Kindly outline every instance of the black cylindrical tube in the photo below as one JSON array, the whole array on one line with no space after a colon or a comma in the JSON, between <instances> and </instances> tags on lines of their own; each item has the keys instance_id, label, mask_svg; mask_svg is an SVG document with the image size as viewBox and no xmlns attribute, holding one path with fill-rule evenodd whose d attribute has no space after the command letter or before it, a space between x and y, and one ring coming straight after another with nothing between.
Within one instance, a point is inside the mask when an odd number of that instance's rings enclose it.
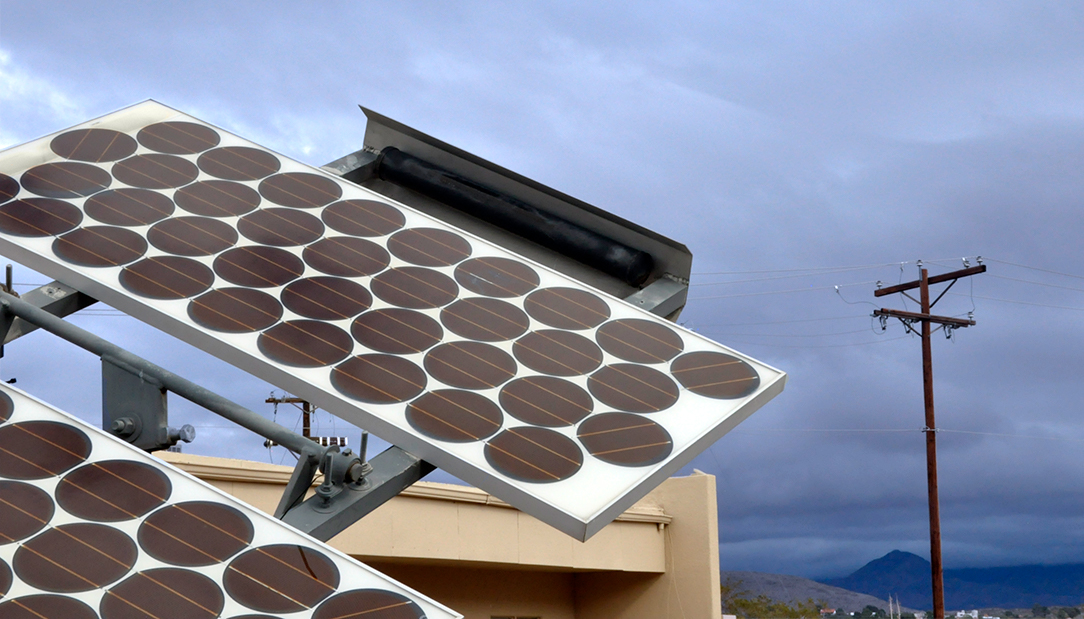
<instances>
[{"instance_id":1,"label":"black cylindrical tube","mask_svg":"<svg viewBox=\"0 0 1084 619\"><path fill-rule=\"evenodd\" d=\"M651 254L636 249L465 178L403 152L393 147L388 147L382 151L377 173L381 179L394 183L427 196L489 223L493 224L637 287L645 281L655 267Z\"/></svg>"}]
</instances>

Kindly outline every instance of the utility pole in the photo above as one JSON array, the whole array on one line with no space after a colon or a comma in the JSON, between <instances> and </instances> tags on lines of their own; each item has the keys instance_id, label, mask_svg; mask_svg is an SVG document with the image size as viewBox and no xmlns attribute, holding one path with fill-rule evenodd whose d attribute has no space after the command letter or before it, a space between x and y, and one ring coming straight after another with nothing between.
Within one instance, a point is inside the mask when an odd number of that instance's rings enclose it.
<instances>
[{"instance_id":1,"label":"utility pole","mask_svg":"<svg viewBox=\"0 0 1084 619\"><path fill-rule=\"evenodd\" d=\"M311 403L303 399L295 397L284 397L280 398L270 397L265 400L266 403L278 404L282 403L287 404L302 404L302 436L308 438L312 438L311 433L311 416L314 411L314 408Z\"/></svg>"},{"instance_id":2,"label":"utility pole","mask_svg":"<svg viewBox=\"0 0 1084 619\"><path fill-rule=\"evenodd\" d=\"M948 337L955 328L974 326L975 320L930 315L931 309L959 279L985 272L987 267L979 261L980 265L930 277L926 268L920 266L920 279L874 291L875 298L900 293L919 304L921 309L920 313L886 309L875 310L873 315L881 318L883 327L887 317L898 318L908 331L920 334L922 345L923 379L925 411L925 423L927 466L933 605L933 619L944 619L944 596L936 454L936 427L934 409L931 339L931 323L940 324ZM929 288L930 284L951 282L931 303ZM916 300L905 292L919 287L920 297ZM915 322L921 322L921 333L914 329Z\"/></svg>"}]
</instances>

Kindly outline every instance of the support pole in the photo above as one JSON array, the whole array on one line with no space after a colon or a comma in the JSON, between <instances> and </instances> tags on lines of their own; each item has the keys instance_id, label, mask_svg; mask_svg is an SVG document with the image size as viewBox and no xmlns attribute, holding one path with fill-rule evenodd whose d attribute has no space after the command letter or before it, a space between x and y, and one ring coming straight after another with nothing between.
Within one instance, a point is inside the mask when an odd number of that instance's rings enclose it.
<instances>
[{"instance_id":1,"label":"support pole","mask_svg":"<svg viewBox=\"0 0 1084 619\"><path fill-rule=\"evenodd\" d=\"M926 444L931 561L931 571L933 602L934 619L944 619L944 599L938 488L936 452L936 424L935 420L931 340L931 321L923 319L921 332L926 433ZM920 272L920 291L921 313L928 316L931 309L930 304L928 272L924 267Z\"/></svg>"}]
</instances>

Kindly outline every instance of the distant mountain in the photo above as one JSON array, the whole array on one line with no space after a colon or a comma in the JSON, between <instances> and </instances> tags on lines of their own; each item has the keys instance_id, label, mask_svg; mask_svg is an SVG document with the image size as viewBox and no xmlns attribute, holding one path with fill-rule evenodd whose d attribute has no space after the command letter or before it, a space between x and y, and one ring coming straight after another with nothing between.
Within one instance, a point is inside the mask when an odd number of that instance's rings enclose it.
<instances>
[{"instance_id":1,"label":"distant mountain","mask_svg":"<svg viewBox=\"0 0 1084 619\"><path fill-rule=\"evenodd\" d=\"M830 608L848 611L860 611L869 605L888 610L888 601L873 596L828 585L811 580L795 576L742 571L722 571L721 576L721 583L733 586L743 592L741 597L752 598L763 594L775 602L783 602L789 604L804 603L811 599L815 602L823 602Z\"/></svg>"},{"instance_id":2,"label":"distant mountain","mask_svg":"<svg viewBox=\"0 0 1084 619\"><path fill-rule=\"evenodd\" d=\"M944 574L945 600L946 609L1005 608L1027 608L1035 604L1067 606L1084 603L1084 564L1066 564L1062 565L1030 565L976 569L945 569ZM879 597L898 596L903 606L926 609L932 608L931 569L929 561L911 553L895 550L869 563L845 578L821 580L826 584Z\"/></svg>"}]
</instances>

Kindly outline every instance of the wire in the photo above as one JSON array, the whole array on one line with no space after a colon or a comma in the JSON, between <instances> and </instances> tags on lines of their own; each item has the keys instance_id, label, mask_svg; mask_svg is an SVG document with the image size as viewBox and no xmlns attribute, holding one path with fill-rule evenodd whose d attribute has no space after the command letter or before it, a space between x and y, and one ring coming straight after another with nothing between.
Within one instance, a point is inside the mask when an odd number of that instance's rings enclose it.
<instances>
[{"instance_id":1,"label":"wire","mask_svg":"<svg viewBox=\"0 0 1084 619\"><path fill-rule=\"evenodd\" d=\"M771 344L759 342L738 342L751 346L759 346L777 348L806 349L809 348L837 348L855 346L860 346L884 343L901 339L909 338L912 336L908 334L901 336L871 341L845 344L804 345L793 345Z\"/></svg>"},{"instance_id":2,"label":"wire","mask_svg":"<svg viewBox=\"0 0 1084 619\"><path fill-rule=\"evenodd\" d=\"M1011 266L1053 274L1072 278L1084 280L1084 276L1061 272L1052 270L1029 266L1021 264L989 258L984 256L983 259L985 261L994 262Z\"/></svg>"},{"instance_id":3,"label":"wire","mask_svg":"<svg viewBox=\"0 0 1084 619\"><path fill-rule=\"evenodd\" d=\"M998 275L988 273L987 276L993 278L1030 284L1060 289L1080 292L1084 292L1084 288L1081 288L1051 284L1029 280Z\"/></svg>"},{"instance_id":4,"label":"wire","mask_svg":"<svg viewBox=\"0 0 1084 619\"><path fill-rule=\"evenodd\" d=\"M779 273L787 273L821 271L854 270L881 268L888 266L893 266L897 264L895 261L890 263L849 266L823 267L815 267L796 269L761 270L739 271L703 272L693 272L692 275L737 275L756 274Z\"/></svg>"},{"instance_id":5,"label":"wire","mask_svg":"<svg viewBox=\"0 0 1084 619\"><path fill-rule=\"evenodd\" d=\"M703 297L691 297L688 301L701 300L707 300L744 297L772 295L775 294L787 294L792 293L834 289L841 287L847 287L874 284L875 280L860 282L847 284L833 285L774 291L725 295L718 295Z\"/></svg>"},{"instance_id":6,"label":"wire","mask_svg":"<svg viewBox=\"0 0 1084 619\"><path fill-rule=\"evenodd\" d=\"M708 286L729 284L771 281L785 279L789 279L839 273L860 270L869 270L863 266L858 268L847 268L821 273L802 273L782 276L736 280L714 282L696 283L690 284L690 287L701 286Z\"/></svg>"},{"instance_id":7,"label":"wire","mask_svg":"<svg viewBox=\"0 0 1084 619\"><path fill-rule=\"evenodd\" d=\"M1031 306L1078 311L1084 311L1084 308L1054 305L1005 299L976 295L971 295L975 299L989 300L992 301ZM962 293L948 293L949 296L969 296L969 295Z\"/></svg>"},{"instance_id":8,"label":"wire","mask_svg":"<svg viewBox=\"0 0 1084 619\"><path fill-rule=\"evenodd\" d=\"M738 326L755 326L779 324L786 324L828 321L861 318L869 318L866 313L861 315L839 316L836 317L805 319L763 322L735 323L709 324L701 325L694 325L698 328L723 327Z\"/></svg>"},{"instance_id":9,"label":"wire","mask_svg":"<svg viewBox=\"0 0 1084 619\"><path fill-rule=\"evenodd\" d=\"M795 338L809 338L824 337L853 334L858 333L865 333L868 329L860 329L851 331L817 334L775 334L753 333L736 333L716 332L722 335L727 336L750 337L772 337Z\"/></svg>"}]
</instances>

